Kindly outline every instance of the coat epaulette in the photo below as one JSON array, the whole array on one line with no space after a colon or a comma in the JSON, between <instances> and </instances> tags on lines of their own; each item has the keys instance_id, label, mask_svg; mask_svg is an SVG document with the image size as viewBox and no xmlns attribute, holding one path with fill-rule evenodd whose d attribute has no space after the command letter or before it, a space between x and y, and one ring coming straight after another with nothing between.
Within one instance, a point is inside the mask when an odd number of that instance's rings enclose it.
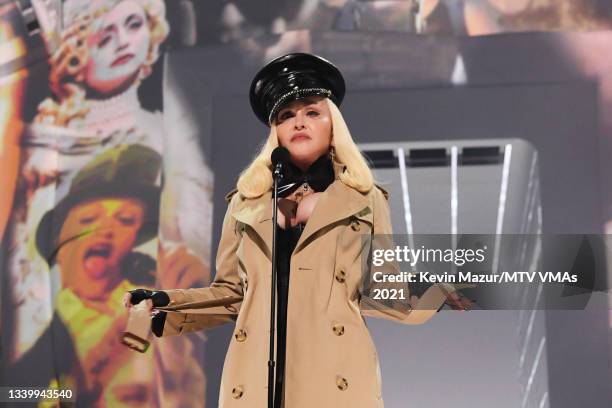
<instances>
[{"instance_id":1,"label":"coat epaulette","mask_svg":"<svg viewBox=\"0 0 612 408\"><path fill-rule=\"evenodd\" d=\"M234 194L236 194L238 191L238 189L234 189L225 195L225 200L228 204L230 202Z\"/></svg>"},{"instance_id":2,"label":"coat epaulette","mask_svg":"<svg viewBox=\"0 0 612 408\"><path fill-rule=\"evenodd\" d=\"M381 186L377 184L374 185L383 193L383 194L386 200L388 200L389 199L389 195L388 191Z\"/></svg>"}]
</instances>

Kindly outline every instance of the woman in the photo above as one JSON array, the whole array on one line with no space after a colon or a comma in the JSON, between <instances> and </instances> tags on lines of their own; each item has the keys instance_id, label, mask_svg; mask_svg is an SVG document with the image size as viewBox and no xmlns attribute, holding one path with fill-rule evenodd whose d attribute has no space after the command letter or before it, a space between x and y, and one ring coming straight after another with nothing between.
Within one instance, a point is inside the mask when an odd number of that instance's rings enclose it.
<instances>
[{"instance_id":1,"label":"woman","mask_svg":"<svg viewBox=\"0 0 612 408\"><path fill-rule=\"evenodd\" d=\"M49 82L52 94L40 104L34 122L26 126L21 141L23 147L15 201L7 231L11 246L15 249L6 262L13 288L13 304L11 308L16 322L28 321L28 326L17 328L12 335L15 349L10 352L17 358L33 343L48 321L49 311L49 298L36 295L35 291L51 291L46 262L37 256L34 246L34 232L42 217L55 204L57 195L68 190L71 178L94 158L105 150L121 144L143 144L162 154L161 114L149 112L141 108L137 93L140 82L150 73L168 29L164 14L164 3L160 0L101 1L69 0L63 3L63 33L59 49L51 55ZM127 53L135 56L114 62ZM148 253L155 258L156 251ZM146 52L133 52L144 48ZM110 53L109 49L115 50L118 54Z\"/></svg>"},{"instance_id":2,"label":"woman","mask_svg":"<svg viewBox=\"0 0 612 408\"><path fill-rule=\"evenodd\" d=\"M290 54L272 61L257 74L251 86L251 103L258 118L271 127L270 135L258 156L241 174L235 191L228 194L229 207L225 216L217 257L217 275L209 288L148 292L139 289L125 295L124 302L128 307L145 299L147 307L167 311L156 313L151 328L157 336L170 336L210 327L235 320L236 328L225 360L219 406L263 407L267 405L267 372L271 276L272 198L271 152L279 145L289 149L291 162L283 180L278 229L281 238L278 257L278 303L275 406L298 407L382 407L379 368L375 349L362 315L383 317L406 323L421 323L434 314L448 295L438 286L431 287L420 299L410 297L410 304L393 309L361 298L359 290L362 278L362 258L369 250L363 235L391 233L390 214L384 190L374 184L371 172L352 139L338 108L344 94L344 81L339 71L324 59L308 54Z\"/></svg>"},{"instance_id":3,"label":"woman","mask_svg":"<svg viewBox=\"0 0 612 408\"><path fill-rule=\"evenodd\" d=\"M160 47L169 33L164 0L68 0L63 3L64 30L60 47L51 57L49 82L52 94L41 103L33 123L27 127L21 141L23 146L15 206L6 230L13 250L6 262L13 288L14 300L10 308L16 322L28 321L28 327L21 326L11 334L15 349L10 352L17 358L32 344L48 322L50 300L33 292L51 292L47 265L34 250L34 231L42 217L56 203L56 197L68 190L72 177L98 155L116 146L140 144L149 147L162 156L164 186L161 199L159 240L148 246L148 254L163 265L171 262L163 257L185 255L185 259L194 255L200 258L198 281L205 282L209 279L210 229L212 174L204 162L196 135L178 131L176 122L166 133L162 112L144 109L137 95L143 80L149 76L160 56ZM197 224L192 221L195 216L206 221ZM193 279L187 286L195 284Z\"/></svg>"},{"instance_id":4,"label":"woman","mask_svg":"<svg viewBox=\"0 0 612 408\"><path fill-rule=\"evenodd\" d=\"M114 131L126 131L131 127L138 127L131 132L138 133L147 130L154 132L132 137L146 137L148 143L139 142L161 148L159 129L160 115L149 112L141 108L137 93L140 83L151 74L153 65L159 57L159 47L168 35L169 29L165 16L165 6L162 0L98 0L94 1L70 0L64 4L64 30L60 47L51 57L49 83L54 96L44 100L39 107L36 123L86 130L92 135L108 136ZM151 128L142 129L143 125Z\"/></svg>"},{"instance_id":5,"label":"woman","mask_svg":"<svg viewBox=\"0 0 612 408\"><path fill-rule=\"evenodd\" d=\"M160 47L167 37L169 31L164 0L67 0L64 5L64 30L60 48L51 56L49 83L53 94L40 104L33 124L27 130L25 144L33 147L28 150L25 168L26 179L32 180L30 191L42 188L41 182L49 184L48 190L55 190L63 181L62 176L76 171L104 149L121 144L140 144L150 147L162 155L164 162L164 189L162 197L161 232L164 243L170 246L184 244L202 258L209 259L210 227L208 223L193 225L193 212L205 220L201 213L212 214L211 194L212 186L212 173L204 162L199 140L185 116L167 127L161 111L151 112L143 107L139 98L139 90L143 81L150 76L160 56ZM27 193L29 207L41 207L49 199L43 192ZM186 126L192 132L184 131Z\"/></svg>"}]
</instances>

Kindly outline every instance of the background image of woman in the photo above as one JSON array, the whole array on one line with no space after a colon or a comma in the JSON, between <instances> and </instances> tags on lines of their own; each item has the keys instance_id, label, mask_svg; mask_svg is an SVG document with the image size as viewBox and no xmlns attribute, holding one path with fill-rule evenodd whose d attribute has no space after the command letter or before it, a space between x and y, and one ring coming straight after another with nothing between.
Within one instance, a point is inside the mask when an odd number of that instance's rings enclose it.
<instances>
[{"instance_id":1,"label":"background image of woman","mask_svg":"<svg viewBox=\"0 0 612 408\"><path fill-rule=\"evenodd\" d=\"M12 250L7 267L11 275L15 326L12 353L15 359L31 346L51 317L48 295L51 291L47 264L38 256L34 243L33 232L44 213L53 207L69 188L72 177L93 158L107 149L120 145L142 144L162 155L164 179L160 212L159 245L152 241L144 250L153 258L165 265L172 263L159 257L183 258L197 269L198 281L206 281L209 275L211 194L212 190L212 174L204 162L197 140L166 130L162 112L150 112L142 107L138 93L142 81L149 76L160 55L160 47L169 32L164 2L160 0L99 0L93 1L69 0L64 3L64 30L60 47L51 57L49 82L52 94L40 104L33 124L28 126L22 139L25 148L22 154L19 186L9 227ZM194 215L205 221L197 225L191 221ZM158 255L158 246L163 249Z\"/></svg>"},{"instance_id":2,"label":"background image of woman","mask_svg":"<svg viewBox=\"0 0 612 408\"><path fill-rule=\"evenodd\" d=\"M139 86L151 73L160 56L160 48L169 31L162 0L69 0L63 3L64 29L60 46L50 57L49 83L52 94L40 103L33 123L27 125L22 138L23 149L15 204L7 227L10 250L6 262L10 294L6 301L6 313L11 317L3 320L3 330L7 338L7 360L27 373L33 370L37 346L43 343L47 351L62 355L57 342L45 335L55 330L58 310L69 310L79 315L95 310L103 315L110 326L75 323L67 335L77 346L80 364L53 362L61 367L82 367L82 372L71 374L72 378L88 379L93 373L88 354L77 345L88 343L103 361L113 350L95 347L93 337L117 340L119 331L126 323L114 311L113 291L125 292L125 283L139 281L150 286L158 279L182 287L207 282L209 274L209 219L211 212L212 174L206 165L197 139L167 128L161 111L152 112L144 108L139 97ZM64 227L56 216L46 235L35 236L41 220L68 195L78 175L102 155L126 149L142 159L150 158L143 148L155 153L161 174L152 181L162 196L146 205L157 205L154 227L148 240L136 242L138 256L130 252L121 258L121 273L108 263L105 244L92 250L102 256L85 257L77 251L77 257L66 256L69 247L76 251L76 241L62 249L52 237ZM174 339L154 345L157 370L181 377L198 389L181 396L168 387L168 378L151 370L140 371L146 378L116 369L106 370L102 395L121 382L131 375L151 387L152 381L159 381L153 391L139 397L149 405L192 403L203 404L204 382L202 370L196 364L202 360L202 347L194 354L189 339ZM114 239L129 240L129 229L118 228ZM56 303L66 299L65 293L71 293L71 307L59 307ZM42 254L37 247L45 238L52 251ZM121 195L122 191L106 191L107 197ZM86 392L94 396L92 384L87 383ZM162 107L161 99L147 104ZM139 359L153 365L152 356L144 359ZM137 190L130 195L145 202L147 197L135 197ZM196 224L192 217L205 220ZM124 273L129 273L132 279L126 280ZM80 324L89 330L78 330Z\"/></svg>"}]
</instances>

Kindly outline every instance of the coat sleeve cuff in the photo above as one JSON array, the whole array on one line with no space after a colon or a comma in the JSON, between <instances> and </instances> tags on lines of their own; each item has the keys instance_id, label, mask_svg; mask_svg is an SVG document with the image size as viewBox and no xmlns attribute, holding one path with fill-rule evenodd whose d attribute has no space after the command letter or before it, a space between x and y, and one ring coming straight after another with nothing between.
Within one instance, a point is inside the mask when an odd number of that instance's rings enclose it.
<instances>
[{"instance_id":1,"label":"coat sleeve cuff","mask_svg":"<svg viewBox=\"0 0 612 408\"><path fill-rule=\"evenodd\" d=\"M152 318L151 325L151 329L155 336L160 337L162 337L166 318L167 313L165 312L159 312Z\"/></svg>"},{"instance_id":2,"label":"coat sleeve cuff","mask_svg":"<svg viewBox=\"0 0 612 408\"><path fill-rule=\"evenodd\" d=\"M158 313L152 318L151 325L151 329L154 334L158 337L162 337L167 313L162 311ZM164 291L154 291L151 296L152 302L154 307L158 307L167 306L170 302L170 298L168 294Z\"/></svg>"},{"instance_id":3,"label":"coat sleeve cuff","mask_svg":"<svg viewBox=\"0 0 612 408\"><path fill-rule=\"evenodd\" d=\"M170 298L168 294L164 291L154 291L151 296L152 302L154 307L160 307L167 306L170 302Z\"/></svg>"}]
</instances>

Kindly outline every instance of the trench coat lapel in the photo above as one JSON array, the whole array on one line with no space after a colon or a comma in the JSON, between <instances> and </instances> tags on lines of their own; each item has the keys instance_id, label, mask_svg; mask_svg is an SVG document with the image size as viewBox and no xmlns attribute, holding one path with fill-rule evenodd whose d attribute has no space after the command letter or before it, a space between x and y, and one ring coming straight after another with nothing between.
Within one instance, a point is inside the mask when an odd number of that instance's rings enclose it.
<instances>
[{"instance_id":1,"label":"trench coat lapel","mask_svg":"<svg viewBox=\"0 0 612 408\"><path fill-rule=\"evenodd\" d=\"M257 198L244 200L236 207L232 215L236 220L250 226L259 237L258 244L262 249L267 257L271 260L272 225L272 193L268 192Z\"/></svg>"},{"instance_id":2,"label":"trench coat lapel","mask_svg":"<svg viewBox=\"0 0 612 408\"><path fill-rule=\"evenodd\" d=\"M362 211L368 206L368 199L365 195L346 185L337 178L320 196L306 225L296 246L294 253L301 251L310 242L318 235L317 232L324 230L324 228Z\"/></svg>"}]
</instances>

